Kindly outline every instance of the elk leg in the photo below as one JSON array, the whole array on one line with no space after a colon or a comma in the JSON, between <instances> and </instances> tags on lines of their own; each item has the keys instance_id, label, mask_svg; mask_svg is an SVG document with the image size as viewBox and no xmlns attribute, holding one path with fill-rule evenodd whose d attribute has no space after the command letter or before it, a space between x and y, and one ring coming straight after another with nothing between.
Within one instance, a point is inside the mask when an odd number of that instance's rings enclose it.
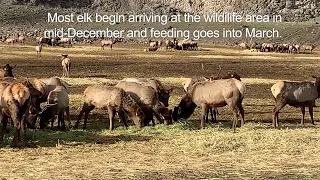
<instances>
[{"instance_id":1,"label":"elk leg","mask_svg":"<svg viewBox=\"0 0 320 180\"><path fill-rule=\"evenodd\" d=\"M109 129L111 132L114 128L114 124L113 126L114 118L116 112L114 108L115 107L109 106L108 107L109 121L110 122Z\"/></svg>"},{"instance_id":2,"label":"elk leg","mask_svg":"<svg viewBox=\"0 0 320 180\"><path fill-rule=\"evenodd\" d=\"M273 116L274 114L273 121L273 127L275 128L279 126L278 118L279 112L286 104L285 100L277 98L276 100L276 104L273 111Z\"/></svg>"},{"instance_id":3,"label":"elk leg","mask_svg":"<svg viewBox=\"0 0 320 180\"><path fill-rule=\"evenodd\" d=\"M51 118L51 130L53 130L54 124L54 122L56 117L55 114L53 118ZM58 127L59 125L59 120L58 122Z\"/></svg>"},{"instance_id":4,"label":"elk leg","mask_svg":"<svg viewBox=\"0 0 320 180\"><path fill-rule=\"evenodd\" d=\"M152 126L155 126L155 122L152 116L151 123L152 121Z\"/></svg>"},{"instance_id":5,"label":"elk leg","mask_svg":"<svg viewBox=\"0 0 320 180\"><path fill-rule=\"evenodd\" d=\"M129 128L128 127L127 121L124 114L123 110L121 110L118 112L119 118L119 120L120 118L123 124L125 129Z\"/></svg>"},{"instance_id":6,"label":"elk leg","mask_svg":"<svg viewBox=\"0 0 320 180\"><path fill-rule=\"evenodd\" d=\"M15 125L14 136L11 146L14 147L18 147L18 145L20 138L20 129L21 127L20 122L15 122L15 123L14 127Z\"/></svg>"},{"instance_id":7,"label":"elk leg","mask_svg":"<svg viewBox=\"0 0 320 180\"><path fill-rule=\"evenodd\" d=\"M58 118L58 122L59 130L65 130L64 115L64 111L60 111L62 112L59 112Z\"/></svg>"},{"instance_id":8,"label":"elk leg","mask_svg":"<svg viewBox=\"0 0 320 180\"><path fill-rule=\"evenodd\" d=\"M22 146L23 147L27 146L27 141L26 130L26 126L24 118L21 120L20 129L20 134L21 138Z\"/></svg>"},{"instance_id":9,"label":"elk leg","mask_svg":"<svg viewBox=\"0 0 320 180\"><path fill-rule=\"evenodd\" d=\"M241 117L241 126L245 125L244 124L244 111L243 107L241 103L240 102L238 106Z\"/></svg>"},{"instance_id":10,"label":"elk leg","mask_svg":"<svg viewBox=\"0 0 320 180\"><path fill-rule=\"evenodd\" d=\"M208 108L208 112L207 110L205 120L207 124L208 122L209 111L212 110L210 109L212 108Z\"/></svg>"},{"instance_id":11,"label":"elk leg","mask_svg":"<svg viewBox=\"0 0 320 180\"><path fill-rule=\"evenodd\" d=\"M61 112L59 112L58 115L57 128L57 130L61 130L61 121L62 117L61 116Z\"/></svg>"},{"instance_id":12,"label":"elk leg","mask_svg":"<svg viewBox=\"0 0 320 180\"><path fill-rule=\"evenodd\" d=\"M14 124L14 128L15 128L14 132L14 136L11 146L14 147L18 147L20 139L20 132L21 126L21 122L18 117L18 114L14 113L11 113L11 118ZM16 107L15 109L14 107L13 109L17 111Z\"/></svg>"},{"instance_id":13,"label":"elk leg","mask_svg":"<svg viewBox=\"0 0 320 180\"><path fill-rule=\"evenodd\" d=\"M65 77L68 77L68 70L66 66L65 69Z\"/></svg>"},{"instance_id":14,"label":"elk leg","mask_svg":"<svg viewBox=\"0 0 320 180\"><path fill-rule=\"evenodd\" d=\"M63 129L62 124L62 118L63 120L62 114L60 111L58 114L58 125L57 129L60 130L62 130Z\"/></svg>"},{"instance_id":15,"label":"elk leg","mask_svg":"<svg viewBox=\"0 0 320 180\"><path fill-rule=\"evenodd\" d=\"M301 108L300 106L302 115L301 124L303 125L305 121L305 108L303 105Z\"/></svg>"},{"instance_id":16,"label":"elk leg","mask_svg":"<svg viewBox=\"0 0 320 180\"><path fill-rule=\"evenodd\" d=\"M234 106L233 108L234 114L233 127L234 133L235 131L238 123L239 115L239 111L240 111L238 107L236 106Z\"/></svg>"},{"instance_id":17,"label":"elk leg","mask_svg":"<svg viewBox=\"0 0 320 180\"><path fill-rule=\"evenodd\" d=\"M79 114L78 117L77 122L75 124L75 128L78 128L79 122L83 115L83 113L85 113L84 122L83 130L84 129L86 129L86 125L88 117L88 115L90 112L91 111L95 108L94 107L92 104L91 106L87 103L85 102L83 105L82 109Z\"/></svg>"},{"instance_id":18,"label":"elk leg","mask_svg":"<svg viewBox=\"0 0 320 180\"><path fill-rule=\"evenodd\" d=\"M311 120L311 122L314 126L315 125L313 117L313 108L314 104L310 105L309 106L309 112Z\"/></svg>"},{"instance_id":19,"label":"elk leg","mask_svg":"<svg viewBox=\"0 0 320 180\"><path fill-rule=\"evenodd\" d=\"M83 114L85 111L86 105L87 107L86 103L84 103L82 108L79 114L76 122L74 127L77 128L78 128L79 123L81 118L82 118Z\"/></svg>"},{"instance_id":20,"label":"elk leg","mask_svg":"<svg viewBox=\"0 0 320 180\"><path fill-rule=\"evenodd\" d=\"M214 123L218 122L217 121L217 116L216 118L217 113L217 109L215 108L212 109L211 107L210 111L213 124Z\"/></svg>"},{"instance_id":21,"label":"elk leg","mask_svg":"<svg viewBox=\"0 0 320 180\"><path fill-rule=\"evenodd\" d=\"M215 122L218 122L217 117L218 114L219 116L218 110L219 109L215 108L214 107L213 112L215 120Z\"/></svg>"},{"instance_id":22,"label":"elk leg","mask_svg":"<svg viewBox=\"0 0 320 180\"><path fill-rule=\"evenodd\" d=\"M70 107L68 106L65 111L66 113L68 124L68 129L72 128L71 127L70 113Z\"/></svg>"},{"instance_id":23,"label":"elk leg","mask_svg":"<svg viewBox=\"0 0 320 180\"><path fill-rule=\"evenodd\" d=\"M96 107L92 105L87 108L89 109L86 109L84 117L84 122L83 129L86 129L86 127L88 116L90 112L91 111Z\"/></svg>"},{"instance_id":24,"label":"elk leg","mask_svg":"<svg viewBox=\"0 0 320 180\"><path fill-rule=\"evenodd\" d=\"M206 119L206 115L207 113L209 108L207 104L203 104L201 107L201 128L203 128L204 129L206 125L205 120L206 120L205 117Z\"/></svg>"},{"instance_id":25,"label":"elk leg","mask_svg":"<svg viewBox=\"0 0 320 180\"><path fill-rule=\"evenodd\" d=\"M2 118L1 123L2 121L2 128L0 134L0 147L3 143L3 139L5 134L7 130L8 117L5 115L3 115Z\"/></svg>"},{"instance_id":26,"label":"elk leg","mask_svg":"<svg viewBox=\"0 0 320 180\"><path fill-rule=\"evenodd\" d=\"M213 112L212 108L208 108L208 114L210 113L212 123L213 122L214 122ZM206 122L207 122L207 121L206 120ZM207 115L207 116L208 116L208 115Z\"/></svg>"}]
</instances>

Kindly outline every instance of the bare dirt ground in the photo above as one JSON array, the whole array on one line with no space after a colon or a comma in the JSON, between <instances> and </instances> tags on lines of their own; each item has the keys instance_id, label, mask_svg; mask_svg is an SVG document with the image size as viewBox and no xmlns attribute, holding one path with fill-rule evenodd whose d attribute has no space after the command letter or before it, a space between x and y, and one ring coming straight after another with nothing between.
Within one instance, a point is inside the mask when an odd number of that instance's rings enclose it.
<instances>
[{"instance_id":1,"label":"bare dirt ground","mask_svg":"<svg viewBox=\"0 0 320 180\"><path fill-rule=\"evenodd\" d=\"M287 54L254 52L226 47L200 46L200 51L177 51L161 49L156 52L143 52L144 45L127 45L119 43L115 45L113 51L106 48L103 52L100 47L92 46L75 46L71 48L53 47L44 47L42 58L37 58L34 47L17 45L12 46L0 45L0 61L3 66L7 63L15 65L14 74L18 77L41 77L61 76L60 54L65 53L69 54L72 62L70 78L64 79L73 86L70 90L72 122L74 122L82 104L82 92L88 84L107 83L114 84L119 80L125 77L148 77L157 78L175 87L170 100L170 109L178 104L183 94L181 82L187 77L216 74L220 65L223 72L234 70L243 78L243 82L247 85L247 92L244 102L246 124L233 133L231 129L232 112L227 107L219 109L218 124L209 124L207 129L200 131L199 110L188 120L181 120L169 126L159 125L144 128L139 130L132 126L127 131L120 124L116 124L116 130L112 132L107 131L108 119L105 111L94 110L89 117L89 125L87 130L72 130L65 132L46 130L28 130L28 136L30 141L36 144L38 148L12 149L9 145L13 137L12 133L6 135L6 147L0 149L0 177L6 179L148 179L198 179L202 178L243 179L316 179L320 177L319 167L320 163L319 153L320 147L319 121L320 117L319 109L315 107L315 119L317 125L311 126L308 115L305 126L299 124L301 116L299 110L291 107L284 108L280 115L280 129L271 128L273 101L269 87L278 80L313 80L310 75L319 75L319 65L320 55L318 50L311 54Z\"/></svg>"}]
</instances>

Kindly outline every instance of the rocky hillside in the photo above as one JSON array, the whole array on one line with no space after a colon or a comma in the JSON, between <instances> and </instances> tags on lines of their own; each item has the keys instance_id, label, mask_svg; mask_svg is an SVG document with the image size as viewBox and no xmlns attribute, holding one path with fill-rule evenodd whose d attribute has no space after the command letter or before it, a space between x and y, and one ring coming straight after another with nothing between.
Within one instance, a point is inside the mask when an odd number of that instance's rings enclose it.
<instances>
[{"instance_id":1,"label":"rocky hillside","mask_svg":"<svg viewBox=\"0 0 320 180\"><path fill-rule=\"evenodd\" d=\"M243 14L251 13L258 14L282 14L286 21L305 21L320 16L320 0L0 0L0 4L24 4L59 7L74 8L91 8L103 11L114 12L135 12L139 13L144 12L169 13L183 12L200 13L229 12L235 12Z\"/></svg>"}]
</instances>

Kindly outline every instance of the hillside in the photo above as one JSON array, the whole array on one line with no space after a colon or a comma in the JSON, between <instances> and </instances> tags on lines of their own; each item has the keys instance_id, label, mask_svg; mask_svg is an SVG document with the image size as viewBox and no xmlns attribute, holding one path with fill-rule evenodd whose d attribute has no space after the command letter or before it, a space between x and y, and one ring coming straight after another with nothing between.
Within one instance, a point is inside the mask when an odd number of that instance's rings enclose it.
<instances>
[{"instance_id":1,"label":"hillside","mask_svg":"<svg viewBox=\"0 0 320 180\"><path fill-rule=\"evenodd\" d=\"M143 12L172 13L179 12L204 13L227 12L236 12L242 14L282 14L286 21L305 21L320 16L320 2L317 0L243 0L129 0L69 0L71 1L63 0L0 0L0 3L9 5L18 4L25 4L41 6L45 6L69 8L91 8L95 10L100 10L110 12L135 12L139 13Z\"/></svg>"}]
</instances>

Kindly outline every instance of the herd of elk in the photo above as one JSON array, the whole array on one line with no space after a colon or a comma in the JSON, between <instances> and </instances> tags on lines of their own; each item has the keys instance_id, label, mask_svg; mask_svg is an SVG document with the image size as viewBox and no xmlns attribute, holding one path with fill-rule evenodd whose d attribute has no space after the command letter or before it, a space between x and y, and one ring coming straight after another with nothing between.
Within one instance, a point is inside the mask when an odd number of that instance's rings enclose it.
<instances>
[{"instance_id":1,"label":"herd of elk","mask_svg":"<svg viewBox=\"0 0 320 180\"><path fill-rule=\"evenodd\" d=\"M316 45L314 44L307 43L303 45L302 46L298 44L280 43L266 43L254 42L252 43L242 43L238 44L239 47L244 49L257 50L261 52L269 52L288 53L292 54L294 53L298 53L298 54L302 52L305 53L307 52L311 54L312 52L316 47Z\"/></svg>"}]
</instances>

